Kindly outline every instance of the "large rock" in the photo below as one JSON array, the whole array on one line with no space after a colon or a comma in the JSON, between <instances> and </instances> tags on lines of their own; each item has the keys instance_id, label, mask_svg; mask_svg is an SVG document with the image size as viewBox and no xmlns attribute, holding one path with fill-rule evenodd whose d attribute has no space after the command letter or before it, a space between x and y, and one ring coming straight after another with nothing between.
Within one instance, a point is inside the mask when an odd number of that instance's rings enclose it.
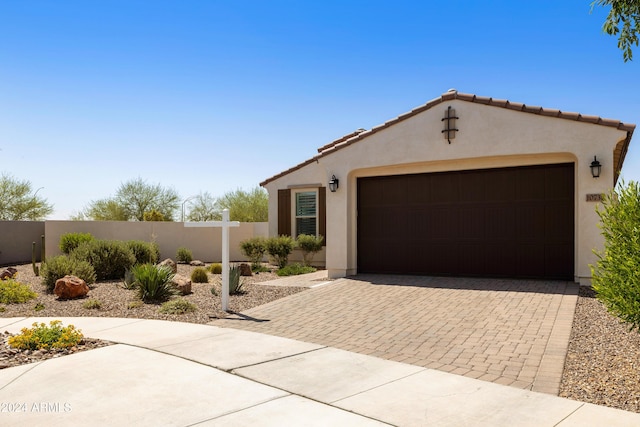
<instances>
[{"instance_id":1,"label":"large rock","mask_svg":"<svg viewBox=\"0 0 640 427\"><path fill-rule=\"evenodd\" d=\"M251 267L249 264L245 263L241 263L239 266L241 276L252 276L252 272Z\"/></svg>"},{"instance_id":2,"label":"large rock","mask_svg":"<svg viewBox=\"0 0 640 427\"><path fill-rule=\"evenodd\" d=\"M16 269L12 267L8 267L0 273L0 280L4 280L13 278L16 273L17 273L17 269Z\"/></svg>"},{"instance_id":3,"label":"large rock","mask_svg":"<svg viewBox=\"0 0 640 427\"><path fill-rule=\"evenodd\" d=\"M194 260L190 262L191 267L192 266L205 266L205 263L199 260Z\"/></svg>"},{"instance_id":4,"label":"large rock","mask_svg":"<svg viewBox=\"0 0 640 427\"><path fill-rule=\"evenodd\" d=\"M168 258L158 264L161 266L167 266L171 268L173 273L176 274L177 272L177 265L172 259Z\"/></svg>"},{"instance_id":5,"label":"large rock","mask_svg":"<svg viewBox=\"0 0 640 427\"><path fill-rule=\"evenodd\" d=\"M60 299L71 299L78 298L86 296L89 291L89 287L87 285L85 281L75 276L67 275L62 278L57 280L55 285L54 292Z\"/></svg>"},{"instance_id":6,"label":"large rock","mask_svg":"<svg viewBox=\"0 0 640 427\"><path fill-rule=\"evenodd\" d=\"M180 292L182 295L186 295L191 293L191 287L192 283L190 279L184 276L176 274L173 279L172 282Z\"/></svg>"}]
</instances>

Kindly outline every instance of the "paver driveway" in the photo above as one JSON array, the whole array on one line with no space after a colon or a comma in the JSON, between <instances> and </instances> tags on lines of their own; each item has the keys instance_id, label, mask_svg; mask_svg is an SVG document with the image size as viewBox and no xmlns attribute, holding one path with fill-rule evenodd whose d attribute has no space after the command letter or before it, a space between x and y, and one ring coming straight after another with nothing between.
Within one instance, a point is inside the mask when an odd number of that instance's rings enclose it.
<instances>
[{"instance_id":1,"label":"paver driveway","mask_svg":"<svg viewBox=\"0 0 640 427\"><path fill-rule=\"evenodd\" d=\"M554 394L558 393L577 297L578 285L570 282L499 279L446 278L380 275L358 275L282 299L212 323L217 326L238 328L301 340L458 374L502 384Z\"/></svg>"}]
</instances>

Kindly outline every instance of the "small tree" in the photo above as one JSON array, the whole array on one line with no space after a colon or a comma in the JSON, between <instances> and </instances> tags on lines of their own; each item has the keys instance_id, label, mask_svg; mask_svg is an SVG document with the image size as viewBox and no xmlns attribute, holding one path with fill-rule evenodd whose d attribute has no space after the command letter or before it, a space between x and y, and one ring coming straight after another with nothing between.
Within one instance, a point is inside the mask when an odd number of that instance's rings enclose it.
<instances>
[{"instance_id":1,"label":"small tree","mask_svg":"<svg viewBox=\"0 0 640 427\"><path fill-rule=\"evenodd\" d=\"M596 252L599 258L595 266L591 265L592 273L592 286L597 293L597 297L606 306L609 311L631 325L632 329L636 328L640 331L640 185L636 182L631 182L626 186L622 181L617 192L613 191L604 199L602 209L598 209L598 214L601 220L601 229L605 240L603 252Z\"/></svg>"},{"instance_id":2,"label":"small tree","mask_svg":"<svg viewBox=\"0 0 640 427\"><path fill-rule=\"evenodd\" d=\"M294 249L295 241L289 236L284 236L272 237L266 240L266 245L267 253L271 256L275 264L282 268L286 266L288 262L288 257Z\"/></svg>"},{"instance_id":3,"label":"small tree","mask_svg":"<svg viewBox=\"0 0 640 427\"><path fill-rule=\"evenodd\" d=\"M303 253L303 266L309 266L314 256L317 252L321 251L324 238L320 235L317 236L304 234L300 234L297 238L296 245Z\"/></svg>"},{"instance_id":4,"label":"small tree","mask_svg":"<svg viewBox=\"0 0 640 427\"><path fill-rule=\"evenodd\" d=\"M226 193L217 200L216 205L218 212L222 212L223 209L229 209L230 220L234 221L249 222L264 222L268 221L268 195L266 191L259 186L249 191L245 191L240 189Z\"/></svg>"},{"instance_id":5,"label":"small tree","mask_svg":"<svg viewBox=\"0 0 640 427\"><path fill-rule=\"evenodd\" d=\"M20 181L7 174L2 174L0 177L0 220L30 220L34 221L41 220L53 212L53 207L48 203L46 199L40 197L36 194L38 191L33 192L31 184L28 180Z\"/></svg>"},{"instance_id":6,"label":"small tree","mask_svg":"<svg viewBox=\"0 0 640 427\"><path fill-rule=\"evenodd\" d=\"M248 257L251 262L252 270L258 270L263 257L267 249L266 246L266 239L262 237L254 237L240 242L240 247L244 255Z\"/></svg>"}]
</instances>

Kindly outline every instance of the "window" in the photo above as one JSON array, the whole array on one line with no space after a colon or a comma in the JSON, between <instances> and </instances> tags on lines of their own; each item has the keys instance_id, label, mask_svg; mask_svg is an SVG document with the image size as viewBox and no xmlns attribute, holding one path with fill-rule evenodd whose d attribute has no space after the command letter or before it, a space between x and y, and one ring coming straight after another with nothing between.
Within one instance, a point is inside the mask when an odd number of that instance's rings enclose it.
<instances>
[{"instance_id":1,"label":"window","mask_svg":"<svg viewBox=\"0 0 640 427\"><path fill-rule=\"evenodd\" d=\"M302 191L300 192L295 192L295 237L301 234L317 235L317 191Z\"/></svg>"}]
</instances>

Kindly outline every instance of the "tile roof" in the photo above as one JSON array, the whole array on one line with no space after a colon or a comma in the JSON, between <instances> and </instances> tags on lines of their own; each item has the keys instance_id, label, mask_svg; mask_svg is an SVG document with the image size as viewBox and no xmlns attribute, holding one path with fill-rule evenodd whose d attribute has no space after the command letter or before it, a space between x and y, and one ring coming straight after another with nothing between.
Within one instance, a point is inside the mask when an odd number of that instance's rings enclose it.
<instances>
[{"instance_id":1,"label":"tile roof","mask_svg":"<svg viewBox=\"0 0 640 427\"><path fill-rule=\"evenodd\" d=\"M624 123L618 120L603 118L598 116L584 115L574 112L567 112L559 110L533 106L501 99L496 99L489 97L483 97L471 94L459 93L456 89L452 89L438 97L433 99L424 104L368 130L359 129L317 149L319 154L260 183L262 187L270 182L316 161L320 158L344 148L373 134L447 101L458 100L476 103L555 118L577 121L616 128L627 132L627 139L614 150L614 163L616 172L614 180L617 181L617 176L621 169L634 130L636 126L632 124Z\"/></svg>"}]
</instances>

